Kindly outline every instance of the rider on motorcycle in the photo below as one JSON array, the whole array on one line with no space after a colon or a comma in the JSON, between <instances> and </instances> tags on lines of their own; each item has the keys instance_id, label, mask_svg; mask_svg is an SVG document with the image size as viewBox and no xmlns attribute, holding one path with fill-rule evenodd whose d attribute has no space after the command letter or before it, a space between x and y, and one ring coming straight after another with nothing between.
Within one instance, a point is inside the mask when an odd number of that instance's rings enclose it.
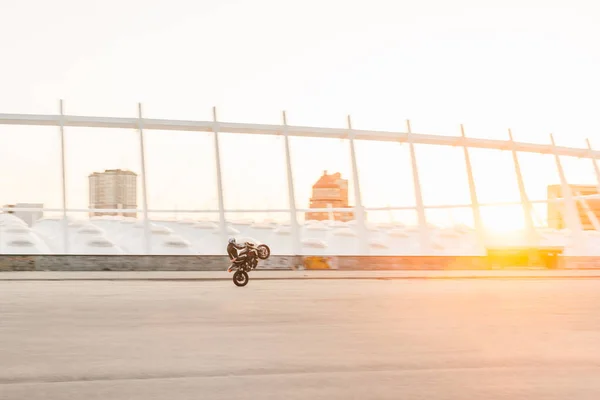
<instances>
[{"instance_id":1,"label":"rider on motorcycle","mask_svg":"<svg viewBox=\"0 0 600 400\"><path fill-rule=\"evenodd\" d=\"M237 240L233 237L229 239L227 247L227 252L229 256L232 263L237 264L242 263L246 260L247 254L243 254L239 255L238 250L243 250L245 247L245 245L237 245L236 241Z\"/></svg>"}]
</instances>

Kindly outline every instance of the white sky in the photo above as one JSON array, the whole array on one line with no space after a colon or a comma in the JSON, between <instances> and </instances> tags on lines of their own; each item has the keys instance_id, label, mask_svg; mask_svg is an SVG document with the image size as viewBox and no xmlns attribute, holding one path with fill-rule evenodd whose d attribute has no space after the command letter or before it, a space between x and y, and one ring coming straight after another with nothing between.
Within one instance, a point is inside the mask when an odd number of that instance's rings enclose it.
<instances>
[{"instance_id":1,"label":"white sky","mask_svg":"<svg viewBox=\"0 0 600 400\"><path fill-rule=\"evenodd\" d=\"M351 114L356 128L404 130L404 119L411 118L413 131L457 135L462 122L469 136L504 138L510 126L518 140L545 143L553 131L559 144L584 147L586 136L600 149L600 42L600 4L594 1L376 0L363 1L311 0L198 1L119 0L0 0L0 113L56 113L59 98L65 99L67 113L116 116L135 115L137 102L142 102L147 117L208 120L213 105L218 106L220 119L229 121L279 123L281 110L287 110L289 124L344 127L346 114ZM213 143L209 134L147 132L148 183L151 208L216 208ZM54 128L0 126L0 202L43 202L49 207L60 206L58 134ZM282 139L222 135L226 204L230 208L288 207ZM136 132L104 130L67 129L68 197L69 207L87 207L87 174L108 168L127 168L140 172ZM363 199L366 206L405 205L415 204L407 146L373 143L357 143ZM468 203L468 191L461 149L417 147L426 204ZM324 169L351 177L347 142L336 141L292 140L298 204L305 208L312 184ZM509 152L472 151L478 192L482 202L519 199ZM545 186L558 180L551 156L523 155L521 159L530 197L545 198ZM567 178L574 183L596 183L590 161L564 159ZM519 225L517 210L486 211L489 224ZM429 212L434 222L448 222L448 212ZM460 220L469 219L467 212L453 216Z\"/></svg>"}]
</instances>

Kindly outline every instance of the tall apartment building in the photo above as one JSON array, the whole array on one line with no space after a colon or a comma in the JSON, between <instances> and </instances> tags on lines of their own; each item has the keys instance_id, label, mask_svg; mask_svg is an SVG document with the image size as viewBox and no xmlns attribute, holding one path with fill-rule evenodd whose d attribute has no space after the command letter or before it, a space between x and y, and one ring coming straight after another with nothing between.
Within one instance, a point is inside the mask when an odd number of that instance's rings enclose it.
<instances>
[{"instance_id":1,"label":"tall apartment building","mask_svg":"<svg viewBox=\"0 0 600 400\"><path fill-rule=\"evenodd\" d=\"M547 210L548 226L555 229L562 229L566 228L566 224L564 220L564 203L558 203L554 202L548 204ZM598 188L594 185L570 185L573 196L581 195L582 196L598 194ZM580 201L576 200L578 214L584 230L591 230L595 229L588 215L587 211ZM585 199L585 204L600 222L600 199ZM561 185L550 185L547 189L548 200L563 198L561 189Z\"/></svg>"},{"instance_id":2,"label":"tall apartment building","mask_svg":"<svg viewBox=\"0 0 600 400\"><path fill-rule=\"evenodd\" d=\"M89 176L89 207L95 209L137 209L137 174L131 171L118 169L106 170L103 172L95 172ZM137 217L137 213L105 212L89 212L89 216L117 215L121 215L127 217Z\"/></svg>"},{"instance_id":3,"label":"tall apartment building","mask_svg":"<svg viewBox=\"0 0 600 400\"><path fill-rule=\"evenodd\" d=\"M340 173L329 174L325 171L319 180L313 185L309 208L349 208L348 201L348 180L342 178ZM306 220L326 220L330 218L330 213L326 212L306 212L305 217ZM354 219L354 212L337 212L336 210L333 214L333 220L346 222Z\"/></svg>"}]
</instances>

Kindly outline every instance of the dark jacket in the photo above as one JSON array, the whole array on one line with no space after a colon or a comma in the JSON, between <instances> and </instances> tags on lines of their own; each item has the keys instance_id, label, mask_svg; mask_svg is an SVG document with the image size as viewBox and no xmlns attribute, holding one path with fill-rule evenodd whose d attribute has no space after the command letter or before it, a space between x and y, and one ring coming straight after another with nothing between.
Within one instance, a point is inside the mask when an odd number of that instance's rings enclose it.
<instances>
[{"instance_id":1,"label":"dark jacket","mask_svg":"<svg viewBox=\"0 0 600 400\"><path fill-rule=\"evenodd\" d=\"M240 250L244 249L245 246L241 245L239 246L235 244L231 243L229 243L227 247L227 252L231 260L232 259L237 258L238 254L238 250Z\"/></svg>"}]
</instances>

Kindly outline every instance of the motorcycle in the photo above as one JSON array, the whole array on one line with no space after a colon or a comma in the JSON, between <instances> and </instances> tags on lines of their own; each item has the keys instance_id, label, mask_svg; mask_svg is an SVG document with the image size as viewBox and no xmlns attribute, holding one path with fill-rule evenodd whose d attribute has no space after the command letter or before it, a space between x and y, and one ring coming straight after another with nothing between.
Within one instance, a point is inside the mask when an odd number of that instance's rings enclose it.
<instances>
[{"instance_id":1,"label":"motorcycle","mask_svg":"<svg viewBox=\"0 0 600 400\"><path fill-rule=\"evenodd\" d=\"M259 259L264 261L270 257L270 248L264 244L258 244L247 240L244 244L244 248L238 253L238 258L246 256L245 257L243 262L233 262L226 271L230 273L234 272L233 277L233 281L236 286L241 287L247 285L249 278L248 273L257 267Z\"/></svg>"}]
</instances>

